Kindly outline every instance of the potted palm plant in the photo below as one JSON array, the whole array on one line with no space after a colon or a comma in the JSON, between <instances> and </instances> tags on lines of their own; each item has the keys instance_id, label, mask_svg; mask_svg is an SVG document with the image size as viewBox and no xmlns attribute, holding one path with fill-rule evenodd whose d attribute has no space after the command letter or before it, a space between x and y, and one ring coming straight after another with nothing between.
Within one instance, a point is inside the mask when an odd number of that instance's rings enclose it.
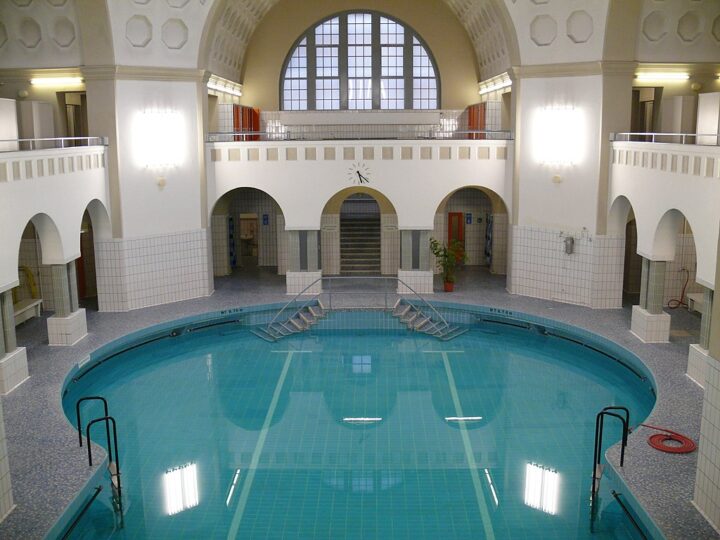
<instances>
[{"instance_id":1,"label":"potted palm plant","mask_svg":"<svg viewBox=\"0 0 720 540\"><path fill-rule=\"evenodd\" d=\"M444 283L444 291L451 292L454 290L455 272L458 262L465 261L465 256L464 247L461 242L454 240L447 245L442 244L432 237L430 240L430 247L431 251L436 258L438 266L441 270Z\"/></svg>"}]
</instances>

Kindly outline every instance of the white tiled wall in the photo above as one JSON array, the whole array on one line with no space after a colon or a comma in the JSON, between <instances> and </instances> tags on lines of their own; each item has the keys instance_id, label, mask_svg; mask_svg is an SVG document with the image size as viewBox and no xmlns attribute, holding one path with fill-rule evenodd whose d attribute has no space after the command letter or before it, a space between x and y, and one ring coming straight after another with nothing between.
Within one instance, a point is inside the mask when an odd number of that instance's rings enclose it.
<instances>
[{"instance_id":1,"label":"white tiled wall","mask_svg":"<svg viewBox=\"0 0 720 540\"><path fill-rule=\"evenodd\" d=\"M24 347L18 347L0 358L0 394L5 395L11 391L29 377L26 350Z\"/></svg>"},{"instance_id":2,"label":"white tiled wall","mask_svg":"<svg viewBox=\"0 0 720 540\"><path fill-rule=\"evenodd\" d=\"M416 293L424 295L433 293L433 271L407 270L399 270L398 272L398 278L408 286L398 283L398 294L412 294L408 287L412 288Z\"/></svg>"},{"instance_id":3,"label":"white tiled wall","mask_svg":"<svg viewBox=\"0 0 720 540\"><path fill-rule=\"evenodd\" d=\"M647 343L665 343L669 341L669 335L671 318L669 314L664 312L660 314L652 314L638 305L634 305L632 309L631 328L631 332L641 340Z\"/></svg>"},{"instance_id":4,"label":"white tiled wall","mask_svg":"<svg viewBox=\"0 0 720 540\"><path fill-rule=\"evenodd\" d=\"M300 293L307 287L322 276L322 271L314 271L312 272L286 272L286 278L287 294L296 295ZM312 295L322 292L322 283L318 281L315 285L308 289L304 294Z\"/></svg>"},{"instance_id":5,"label":"white tiled wall","mask_svg":"<svg viewBox=\"0 0 720 540\"><path fill-rule=\"evenodd\" d=\"M1 401L0 404L0 522L11 512L14 507L14 502L12 494L12 489L10 475L10 470L3 414Z\"/></svg>"},{"instance_id":6,"label":"white tiled wall","mask_svg":"<svg viewBox=\"0 0 720 540\"><path fill-rule=\"evenodd\" d=\"M209 285L208 234L203 228L191 231L132 239L117 239L97 241L95 249L99 307L100 311L124 311L209 295L212 291Z\"/></svg>"},{"instance_id":7,"label":"white tiled wall","mask_svg":"<svg viewBox=\"0 0 720 540\"><path fill-rule=\"evenodd\" d=\"M700 386L704 388L707 372L707 363L714 361L709 355L707 350L702 348L699 344L691 344L689 347L688 363L686 372L689 377Z\"/></svg>"},{"instance_id":8,"label":"white tiled wall","mask_svg":"<svg viewBox=\"0 0 720 540\"><path fill-rule=\"evenodd\" d=\"M663 304L664 306L672 299L680 299L683 287L688 277L688 273L681 269L686 269L689 271L689 279L685 294L696 292L702 292L702 287L695 282L696 272L696 252L694 240L692 234L680 234L677 238L675 257L674 261L666 263L665 286Z\"/></svg>"},{"instance_id":9,"label":"white tiled wall","mask_svg":"<svg viewBox=\"0 0 720 540\"><path fill-rule=\"evenodd\" d=\"M234 132L233 117L233 103L219 103L216 105L217 123L217 130L220 132Z\"/></svg>"},{"instance_id":10,"label":"white tiled wall","mask_svg":"<svg viewBox=\"0 0 720 540\"><path fill-rule=\"evenodd\" d=\"M493 214L493 221L492 254L491 273L503 275L507 273L508 244L508 233L509 229L508 214Z\"/></svg>"},{"instance_id":11,"label":"white tiled wall","mask_svg":"<svg viewBox=\"0 0 720 540\"><path fill-rule=\"evenodd\" d=\"M72 346L87 335L87 331L86 314L85 309L80 309L65 317L50 316L47 321L48 333L48 341L50 346Z\"/></svg>"},{"instance_id":12,"label":"white tiled wall","mask_svg":"<svg viewBox=\"0 0 720 540\"><path fill-rule=\"evenodd\" d=\"M398 220L396 214L381 214L381 274L386 275L397 275L400 264L400 232L398 228Z\"/></svg>"},{"instance_id":13,"label":"white tiled wall","mask_svg":"<svg viewBox=\"0 0 720 540\"><path fill-rule=\"evenodd\" d=\"M340 275L340 214L323 214L321 217L321 266L323 275Z\"/></svg>"},{"instance_id":14,"label":"white tiled wall","mask_svg":"<svg viewBox=\"0 0 720 540\"><path fill-rule=\"evenodd\" d=\"M509 281L511 293L600 308L621 308L622 296L624 237L591 236L586 233L575 233L525 226L512 226L512 275ZM568 236L574 236L574 253L565 254L564 238Z\"/></svg>"},{"instance_id":15,"label":"white tiled wall","mask_svg":"<svg viewBox=\"0 0 720 540\"><path fill-rule=\"evenodd\" d=\"M213 215L211 219L212 250L213 262L213 272L215 276L225 276L230 275L232 271L229 258L228 233L228 215Z\"/></svg>"},{"instance_id":16,"label":"white tiled wall","mask_svg":"<svg viewBox=\"0 0 720 540\"><path fill-rule=\"evenodd\" d=\"M696 505L716 528L720 527L720 459L717 458L720 454L720 363L715 359L710 358L707 366L701 427L694 499Z\"/></svg>"},{"instance_id":17,"label":"white tiled wall","mask_svg":"<svg viewBox=\"0 0 720 540\"><path fill-rule=\"evenodd\" d=\"M284 217L281 213L276 216L276 225L278 233L277 238L277 261L278 275L286 275L288 263L288 234L285 228L285 222Z\"/></svg>"}]
</instances>

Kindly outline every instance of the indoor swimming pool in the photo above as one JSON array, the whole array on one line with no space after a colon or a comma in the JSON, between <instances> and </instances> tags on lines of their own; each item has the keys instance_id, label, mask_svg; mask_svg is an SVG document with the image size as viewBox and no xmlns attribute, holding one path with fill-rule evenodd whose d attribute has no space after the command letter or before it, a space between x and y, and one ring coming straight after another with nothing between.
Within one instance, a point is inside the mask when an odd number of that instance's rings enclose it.
<instances>
[{"instance_id":1,"label":"indoor swimming pool","mask_svg":"<svg viewBox=\"0 0 720 540\"><path fill-rule=\"evenodd\" d=\"M88 506L69 538L383 538L498 538L635 538L640 536L603 479L596 517L591 523L589 503L596 413L608 405L627 406L633 427L648 416L656 400L651 376L639 360L618 346L567 325L485 308L473 312L445 311L470 331L448 342L406 328L385 312L334 312L310 330L269 344L248 331L269 312L251 308L153 328L103 348L68 376L62 401L69 422L74 425L76 400L89 395L105 397L110 415L116 419L124 517L120 527L104 465L50 534L60 537L84 506ZM82 403L83 424L104 414L100 401ZM605 431L605 447L620 441L620 426L608 419ZM106 446L105 425L92 427L92 440ZM97 486L104 486L91 504Z\"/></svg>"}]
</instances>

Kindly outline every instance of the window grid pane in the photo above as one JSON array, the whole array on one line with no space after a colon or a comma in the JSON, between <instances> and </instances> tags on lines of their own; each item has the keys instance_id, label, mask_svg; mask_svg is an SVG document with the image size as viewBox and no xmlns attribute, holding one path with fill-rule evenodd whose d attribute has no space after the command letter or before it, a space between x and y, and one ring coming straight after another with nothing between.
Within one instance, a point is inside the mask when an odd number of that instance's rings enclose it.
<instances>
[{"instance_id":1,"label":"window grid pane","mask_svg":"<svg viewBox=\"0 0 720 540\"><path fill-rule=\"evenodd\" d=\"M389 79L383 78L381 81L381 109L388 109L393 110L405 108L404 89L404 79Z\"/></svg>"},{"instance_id":2,"label":"window grid pane","mask_svg":"<svg viewBox=\"0 0 720 540\"><path fill-rule=\"evenodd\" d=\"M372 18L371 14L356 13L354 14L348 14L348 45L371 45L372 27L371 22Z\"/></svg>"},{"instance_id":3,"label":"window grid pane","mask_svg":"<svg viewBox=\"0 0 720 540\"><path fill-rule=\"evenodd\" d=\"M307 39L303 39L296 48L287 65L283 89L283 105L285 110L307 110Z\"/></svg>"},{"instance_id":4,"label":"window grid pane","mask_svg":"<svg viewBox=\"0 0 720 540\"><path fill-rule=\"evenodd\" d=\"M380 21L380 43L383 45L404 45L404 27L397 23L381 16Z\"/></svg>"},{"instance_id":5,"label":"window grid pane","mask_svg":"<svg viewBox=\"0 0 720 540\"><path fill-rule=\"evenodd\" d=\"M361 110L372 109L372 79L368 78L369 79L349 79L348 84L348 109L353 110Z\"/></svg>"},{"instance_id":6,"label":"window grid pane","mask_svg":"<svg viewBox=\"0 0 720 540\"><path fill-rule=\"evenodd\" d=\"M338 63L338 47L316 47L316 77L335 77L339 76Z\"/></svg>"},{"instance_id":7,"label":"window grid pane","mask_svg":"<svg viewBox=\"0 0 720 540\"><path fill-rule=\"evenodd\" d=\"M339 79L318 79L316 86L316 110L337 110L340 106L340 90Z\"/></svg>"},{"instance_id":8,"label":"window grid pane","mask_svg":"<svg viewBox=\"0 0 720 540\"><path fill-rule=\"evenodd\" d=\"M437 82L434 69L428 53L416 38L413 38L413 109L437 109Z\"/></svg>"},{"instance_id":9,"label":"window grid pane","mask_svg":"<svg viewBox=\"0 0 720 540\"><path fill-rule=\"evenodd\" d=\"M325 22L316 27L315 34L315 39L316 45L339 45L339 18L336 17Z\"/></svg>"},{"instance_id":10,"label":"window grid pane","mask_svg":"<svg viewBox=\"0 0 720 540\"><path fill-rule=\"evenodd\" d=\"M348 46L348 77L372 77L372 46Z\"/></svg>"},{"instance_id":11,"label":"window grid pane","mask_svg":"<svg viewBox=\"0 0 720 540\"><path fill-rule=\"evenodd\" d=\"M381 75L384 77L403 77L403 47L399 47L395 46L391 47L387 46L383 46L381 52Z\"/></svg>"}]
</instances>

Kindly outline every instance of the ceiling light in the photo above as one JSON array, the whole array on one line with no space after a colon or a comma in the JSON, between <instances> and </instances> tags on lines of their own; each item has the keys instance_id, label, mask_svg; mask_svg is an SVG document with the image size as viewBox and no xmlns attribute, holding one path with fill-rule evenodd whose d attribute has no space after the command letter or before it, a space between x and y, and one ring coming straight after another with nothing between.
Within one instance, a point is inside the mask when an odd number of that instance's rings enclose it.
<instances>
[{"instance_id":1,"label":"ceiling light","mask_svg":"<svg viewBox=\"0 0 720 540\"><path fill-rule=\"evenodd\" d=\"M672 81L688 80L690 77L688 73L682 72L640 72L636 74L637 80L642 81L653 81L674 80Z\"/></svg>"},{"instance_id":2,"label":"ceiling light","mask_svg":"<svg viewBox=\"0 0 720 540\"><path fill-rule=\"evenodd\" d=\"M30 81L31 84L35 86L66 86L81 85L83 81L82 77L49 77L47 78L32 78Z\"/></svg>"}]
</instances>

